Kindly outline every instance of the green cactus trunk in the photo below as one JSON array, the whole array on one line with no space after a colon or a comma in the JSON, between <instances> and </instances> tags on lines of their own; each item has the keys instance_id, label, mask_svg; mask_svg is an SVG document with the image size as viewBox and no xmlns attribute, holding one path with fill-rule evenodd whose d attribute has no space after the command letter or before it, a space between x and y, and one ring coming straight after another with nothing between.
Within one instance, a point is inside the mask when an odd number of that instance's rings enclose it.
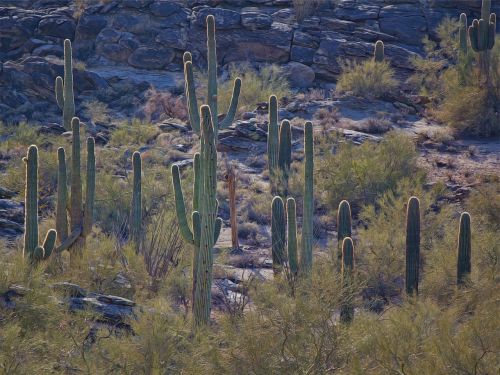
<instances>
[{"instance_id":1,"label":"green cactus trunk","mask_svg":"<svg viewBox=\"0 0 500 375\"><path fill-rule=\"evenodd\" d=\"M467 279L471 272L471 223L470 214L466 212L463 212L460 218L460 222L458 240L457 272L457 284L460 286L466 284Z\"/></svg>"},{"instance_id":2,"label":"green cactus trunk","mask_svg":"<svg viewBox=\"0 0 500 375\"><path fill-rule=\"evenodd\" d=\"M298 257L297 234L296 211L296 204L295 199L291 198L287 198L287 216L288 238L287 246L288 262L290 270L291 276L294 277L298 274ZM275 212L273 208L273 213Z\"/></svg>"},{"instance_id":3,"label":"green cactus trunk","mask_svg":"<svg viewBox=\"0 0 500 375\"><path fill-rule=\"evenodd\" d=\"M337 233L338 247L337 256L340 264L342 257L342 246L344 238L352 236L352 229L351 208L349 202L345 200L340 202L337 215Z\"/></svg>"},{"instance_id":4,"label":"green cactus trunk","mask_svg":"<svg viewBox=\"0 0 500 375\"><path fill-rule=\"evenodd\" d=\"M279 141L278 160L279 172L279 177L278 179L280 183L277 189L280 194L284 197L288 196L288 191L289 177L292 158L292 143L291 126L289 120L284 120L280 126Z\"/></svg>"},{"instance_id":5,"label":"green cactus trunk","mask_svg":"<svg viewBox=\"0 0 500 375\"><path fill-rule=\"evenodd\" d=\"M59 76L56 78L55 85L56 100L59 107L63 112L63 127L68 130L71 130L72 126L72 120L75 115L75 109L73 85L72 49L70 40L66 39L64 42L64 79Z\"/></svg>"},{"instance_id":6,"label":"green cactus trunk","mask_svg":"<svg viewBox=\"0 0 500 375\"><path fill-rule=\"evenodd\" d=\"M480 84L486 84L489 90L492 88L492 83L490 79L490 66L491 54L490 52L493 47L495 42L496 24L496 14L492 13L490 15L491 3L489 0L483 0L481 11L481 20L474 19L468 30L470 43L472 48L478 55L480 71L484 81Z\"/></svg>"},{"instance_id":7,"label":"green cactus trunk","mask_svg":"<svg viewBox=\"0 0 500 375\"><path fill-rule=\"evenodd\" d=\"M375 44L374 53L374 61L377 62L382 62L385 60L384 45L383 41L378 40Z\"/></svg>"},{"instance_id":8,"label":"green cactus trunk","mask_svg":"<svg viewBox=\"0 0 500 375\"><path fill-rule=\"evenodd\" d=\"M459 38L460 54L465 55L467 55L468 51L467 27L467 17L465 13L460 14L459 29Z\"/></svg>"},{"instance_id":9,"label":"green cactus trunk","mask_svg":"<svg viewBox=\"0 0 500 375\"><path fill-rule=\"evenodd\" d=\"M90 137L87 140L87 158L86 181L86 190L84 211L83 226L83 237L85 238L91 233L93 224L93 217L95 197L95 163L95 142L94 138Z\"/></svg>"},{"instance_id":10,"label":"green cactus trunk","mask_svg":"<svg viewBox=\"0 0 500 375\"><path fill-rule=\"evenodd\" d=\"M58 174L57 195L56 218L56 231L57 229L59 243L64 242L68 237L68 221L67 217L68 199L67 176L66 157L64 148L58 148Z\"/></svg>"},{"instance_id":11,"label":"green cactus trunk","mask_svg":"<svg viewBox=\"0 0 500 375\"><path fill-rule=\"evenodd\" d=\"M272 245L272 249L273 271L275 276L281 274L286 260L285 252L286 250L286 223L284 203L282 198L278 196L275 196L272 202L272 218L271 225Z\"/></svg>"},{"instance_id":12,"label":"green cactus trunk","mask_svg":"<svg viewBox=\"0 0 500 375\"><path fill-rule=\"evenodd\" d=\"M406 224L406 293L409 295L418 295L419 274L420 256L420 203L417 197L411 197L408 202Z\"/></svg>"},{"instance_id":13,"label":"green cactus trunk","mask_svg":"<svg viewBox=\"0 0 500 375\"><path fill-rule=\"evenodd\" d=\"M130 236L136 248L136 253L139 253L142 237L142 165L141 154L138 152L134 152L132 159L133 169L133 185L130 220Z\"/></svg>"},{"instance_id":14,"label":"green cactus trunk","mask_svg":"<svg viewBox=\"0 0 500 375\"><path fill-rule=\"evenodd\" d=\"M23 160L26 165L25 207L25 228L23 253L24 257L29 259L31 264L49 258L54 248L57 236L57 231L52 229L48 231L43 245L39 246L38 210L38 148L33 145L28 148L27 156Z\"/></svg>"},{"instance_id":15,"label":"green cactus trunk","mask_svg":"<svg viewBox=\"0 0 500 375\"><path fill-rule=\"evenodd\" d=\"M304 176L303 214L302 235L302 249L300 261L301 263L301 272L306 275L310 273L312 269L313 257L313 226L314 204L314 151L313 126L311 122L306 122L304 130L304 153L305 157Z\"/></svg>"},{"instance_id":16,"label":"green cactus trunk","mask_svg":"<svg viewBox=\"0 0 500 375\"><path fill-rule=\"evenodd\" d=\"M343 287L347 294L343 303L341 307L340 316L341 321L345 323L349 323L353 320L354 314L354 307L351 300L352 287L353 281L354 259L354 248L352 239L350 237L346 237L343 241L342 246L342 269L341 267L342 283Z\"/></svg>"},{"instance_id":17,"label":"green cactus trunk","mask_svg":"<svg viewBox=\"0 0 500 375\"><path fill-rule=\"evenodd\" d=\"M212 15L208 15L206 20L207 26L207 49L208 71L208 83L207 104L209 105L212 115L212 121L216 142L218 141L218 133L220 129L224 129L228 127L233 123L237 110L241 87L241 79L237 78L234 83L233 92L231 102L226 115L222 121L219 121L218 104L217 65L215 30L215 19ZM192 57L190 53L186 52L183 57L185 82L185 91L191 127L199 135L201 130L199 109L194 80L194 76L192 62Z\"/></svg>"},{"instance_id":18,"label":"green cactus trunk","mask_svg":"<svg viewBox=\"0 0 500 375\"><path fill-rule=\"evenodd\" d=\"M269 174L272 180L273 179L278 168L279 154L279 135L278 114L278 110L277 97L273 95L274 96L270 96L269 103L269 116L268 137L267 142L268 160L268 164Z\"/></svg>"}]
</instances>

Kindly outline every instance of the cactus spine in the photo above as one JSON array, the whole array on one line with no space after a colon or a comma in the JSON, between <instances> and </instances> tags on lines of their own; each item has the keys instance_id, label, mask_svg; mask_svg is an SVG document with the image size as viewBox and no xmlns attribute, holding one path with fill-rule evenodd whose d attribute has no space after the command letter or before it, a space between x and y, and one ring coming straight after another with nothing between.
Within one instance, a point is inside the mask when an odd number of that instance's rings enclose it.
<instances>
[{"instance_id":1,"label":"cactus spine","mask_svg":"<svg viewBox=\"0 0 500 375\"><path fill-rule=\"evenodd\" d=\"M234 84L231 102L224 120L219 122L218 103L217 68L217 62L215 32L215 16L209 15L206 20L207 26L207 49L208 71L208 84L207 103L211 110L212 120L216 142L217 142L219 129L223 129L229 127L234 120L236 114L241 88L241 79L236 78ZM201 131L200 122L200 116L195 87L191 53L187 52L183 56L185 81L185 90L191 127L198 135Z\"/></svg>"},{"instance_id":2,"label":"cactus spine","mask_svg":"<svg viewBox=\"0 0 500 375\"><path fill-rule=\"evenodd\" d=\"M377 62L383 62L385 58L384 51L384 45L383 41L379 40L375 43L374 54L374 61Z\"/></svg>"},{"instance_id":3,"label":"cactus spine","mask_svg":"<svg viewBox=\"0 0 500 375\"><path fill-rule=\"evenodd\" d=\"M213 248L219 236L222 225L222 220L216 217L218 206L216 198L216 191L217 183L216 179L217 159L215 132L212 122L212 116L209 105L203 105L201 109L202 120L201 125L201 153L194 156L194 169L195 173L192 221L193 225L191 230L187 218L185 204L181 184L179 166L172 165L172 177L176 206L176 212L181 234L186 241L194 245L193 264L193 313L195 326L205 325L209 323L211 304L211 290L213 259Z\"/></svg>"},{"instance_id":4,"label":"cactus spine","mask_svg":"<svg viewBox=\"0 0 500 375\"><path fill-rule=\"evenodd\" d=\"M133 186L131 206L130 223L130 232L131 238L135 245L137 254L139 252L142 236L142 176L141 178L142 170L142 165L141 154L138 152L134 152L132 159L133 169Z\"/></svg>"},{"instance_id":5,"label":"cactus spine","mask_svg":"<svg viewBox=\"0 0 500 375\"><path fill-rule=\"evenodd\" d=\"M24 246L23 252L25 257L28 257L31 262L35 263L39 261L50 257L55 245L57 234L56 230L52 229L48 231L45 239L43 245L39 245L38 210L38 148L33 145L28 148L27 156L23 160L26 165L25 207L25 223Z\"/></svg>"},{"instance_id":6,"label":"cactus spine","mask_svg":"<svg viewBox=\"0 0 500 375\"><path fill-rule=\"evenodd\" d=\"M467 278L471 271L471 221L470 214L466 212L463 212L460 218L460 222L458 240L457 274L457 283L459 286L465 284Z\"/></svg>"},{"instance_id":7,"label":"cactus spine","mask_svg":"<svg viewBox=\"0 0 500 375\"><path fill-rule=\"evenodd\" d=\"M420 255L420 203L417 197L411 197L408 202L406 224L406 293L409 295L418 294L419 273Z\"/></svg>"},{"instance_id":8,"label":"cactus spine","mask_svg":"<svg viewBox=\"0 0 500 375\"><path fill-rule=\"evenodd\" d=\"M313 126L311 122L306 122L304 132L304 152L305 156L304 177L304 192L302 237L301 270L306 274L311 272L313 260L313 225L314 203L314 151L313 130Z\"/></svg>"},{"instance_id":9,"label":"cactus spine","mask_svg":"<svg viewBox=\"0 0 500 375\"><path fill-rule=\"evenodd\" d=\"M273 269L275 276L281 274L286 259L285 255L286 247L286 223L284 203L282 198L278 196L275 196L272 202L272 219L271 223L272 245L272 251Z\"/></svg>"},{"instance_id":10,"label":"cactus spine","mask_svg":"<svg viewBox=\"0 0 500 375\"><path fill-rule=\"evenodd\" d=\"M340 202L337 215L337 230L338 236L337 234L338 244L338 260L340 261L342 258L342 246L344 238L353 236L352 235L351 208L349 202L345 200Z\"/></svg>"},{"instance_id":11,"label":"cactus spine","mask_svg":"<svg viewBox=\"0 0 500 375\"><path fill-rule=\"evenodd\" d=\"M90 136L87 140L87 158L85 204L83 204L83 193L81 173L81 153L80 130L80 120L76 117L72 119L72 147L71 176L70 187L71 195L68 208L69 214L70 234L66 239L61 239L61 243L56 251L61 252L69 248L72 256L80 257L83 248L86 236L91 232L93 223L93 214L95 198L95 141ZM66 162L64 149L58 149L58 161L59 165L58 174L59 179L58 184L58 208L56 212L56 222L63 229L67 222L64 211L65 201L67 205L67 188L64 182L66 178Z\"/></svg>"},{"instance_id":12,"label":"cactus spine","mask_svg":"<svg viewBox=\"0 0 500 375\"><path fill-rule=\"evenodd\" d=\"M352 239L349 237L345 237L342 243L342 266L341 271L343 288L350 294L350 290L352 286L354 265L354 248ZM350 300L350 296L345 296L346 300L341 307L340 317L342 322L348 323L352 321L354 316L354 308Z\"/></svg>"},{"instance_id":13,"label":"cactus spine","mask_svg":"<svg viewBox=\"0 0 500 375\"><path fill-rule=\"evenodd\" d=\"M55 85L55 90L56 100L59 107L63 112L63 127L68 130L71 130L71 124L72 120L75 115L75 108L73 86L72 56L71 40L66 39L64 42L64 79L59 76L56 78Z\"/></svg>"}]
</instances>

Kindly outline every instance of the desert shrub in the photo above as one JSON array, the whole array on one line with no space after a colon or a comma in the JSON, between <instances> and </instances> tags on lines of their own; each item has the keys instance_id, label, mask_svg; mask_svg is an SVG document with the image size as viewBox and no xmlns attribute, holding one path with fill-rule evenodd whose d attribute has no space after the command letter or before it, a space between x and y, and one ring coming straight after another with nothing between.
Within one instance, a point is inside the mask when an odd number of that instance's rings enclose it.
<instances>
[{"instance_id":1,"label":"desert shrub","mask_svg":"<svg viewBox=\"0 0 500 375\"><path fill-rule=\"evenodd\" d=\"M101 102L97 100L91 100L83 103L84 111L85 115L91 119L93 123L98 123L107 124L110 119L109 109L106 103Z\"/></svg>"},{"instance_id":2,"label":"desert shrub","mask_svg":"<svg viewBox=\"0 0 500 375\"><path fill-rule=\"evenodd\" d=\"M389 62L375 62L372 58L361 62L347 60L341 61L342 72L338 79L337 88L337 92L351 92L356 95L366 97L381 97L392 92L398 87L398 83L394 77L394 71L390 66Z\"/></svg>"},{"instance_id":3,"label":"desert shrub","mask_svg":"<svg viewBox=\"0 0 500 375\"><path fill-rule=\"evenodd\" d=\"M113 146L129 145L137 145L142 146L152 141L157 136L159 132L157 128L151 124L146 122L142 122L134 118L130 123L124 122L118 125L116 129L112 132L110 142L109 144Z\"/></svg>"},{"instance_id":4,"label":"desert shrub","mask_svg":"<svg viewBox=\"0 0 500 375\"><path fill-rule=\"evenodd\" d=\"M395 189L398 183L405 178L413 178L422 180L416 163L417 159L417 153L413 141L407 136L401 133L394 132L389 134L379 143L367 141L360 146L356 146L349 142L338 141L333 145L334 153L328 140L316 147L320 155L316 158L317 170L316 178L320 199L332 209L336 209L336 207L342 199L346 199L355 206L364 203L374 202L377 197L388 190Z\"/></svg>"},{"instance_id":5,"label":"desert shrub","mask_svg":"<svg viewBox=\"0 0 500 375\"><path fill-rule=\"evenodd\" d=\"M186 105L181 96L175 96L167 91L159 91L154 88L150 88L146 93L146 102L144 105L144 112L147 121L152 122L159 121L170 118L177 119L185 122L188 118L188 113Z\"/></svg>"}]
</instances>

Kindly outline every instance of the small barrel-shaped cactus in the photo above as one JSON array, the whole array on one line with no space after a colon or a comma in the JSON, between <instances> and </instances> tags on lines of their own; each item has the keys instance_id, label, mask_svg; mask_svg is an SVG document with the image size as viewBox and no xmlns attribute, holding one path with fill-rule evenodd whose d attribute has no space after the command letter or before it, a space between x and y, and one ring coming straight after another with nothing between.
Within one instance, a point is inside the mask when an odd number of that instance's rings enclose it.
<instances>
[{"instance_id":1,"label":"small barrel-shaped cactus","mask_svg":"<svg viewBox=\"0 0 500 375\"><path fill-rule=\"evenodd\" d=\"M133 171L133 180L132 195L130 219L130 236L136 247L136 252L139 252L142 235L142 165L141 154L137 151L133 153L132 161Z\"/></svg>"},{"instance_id":2,"label":"small barrel-shaped cactus","mask_svg":"<svg viewBox=\"0 0 500 375\"><path fill-rule=\"evenodd\" d=\"M463 212L460 218L458 240L457 273L457 284L461 285L465 284L467 278L471 271L471 221L470 214L466 212Z\"/></svg>"},{"instance_id":3,"label":"small barrel-shaped cactus","mask_svg":"<svg viewBox=\"0 0 500 375\"><path fill-rule=\"evenodd\" d=\"M344 297L345 299L341 307L340 317L342 321L347 323L352 321L354 314L354 308L351 299L352 299L351 292L353 280L354 260L354 248L352 239L349 237L343 238L342 247L342 265L341 269L342 281L343 288L347 290L348 294Z\"/></svg>"},{"instance_id":4,"label":"small barrel-shaped cactus","mask_svg":"<svg viewBox=\"0 0 500 375\"><path fill-rule=\"evenodd\" d=\"M379 40L375 43L374 54L374 61L377 62L383 62L385 58L384 45L383 41Z\"/></svg>"},{"instance_id":5,"label":"small barrel-shaped cactus","mask_svg":"<svg viewBox=\"0 0 500 375\"><path fill-rule=\"evenodd\" d=\"M285 255L286 243L286 223L284 203L281 197L275 196L272 202L272 217L271 224L272 246L272 252L273 270L275 275L280 274L286 259Z\"/></svg>"},{"instance_id":6,"label":"small barrel-shaped cactus","mask_svg":"<svg viewBox=\"0 0 500 375\"><path fill-rule=\"evenodd\" d=\"M291 274L296 277L299 268L298 265L297 240L297 233L296 210L296 204L295 199L291 198L287 198L287 217L288 235L287 248L288 262Z\"/></svg>"},{"instance_id":7,"label":"small barrel-shaped cactus","mask_svg":"<svg viewBox=\"0 0 500 375\"><path fill-rule=\"evenodd\" d=\"M64 42L64 79L59 76L56 78L55 85L56 100L59 107L63 112L63 122L62 126L67 130L71 130L71 124L72 120L75 115L75 109L73 85L72 49L70 40L66 39Z\"/></svg>"},{"instance_id":8,"label":"small barrel-shaped cactus","mask_svg":"<svg viewBox=\"0 0 500 375\"><path fill-rule=\"evenodd\" d=\"M407 208L406 227L406 293L409 295L418 294L419 275L420 255L420 203L417 197L411 197L408 202Z\"/></svg>"}]
</instances>

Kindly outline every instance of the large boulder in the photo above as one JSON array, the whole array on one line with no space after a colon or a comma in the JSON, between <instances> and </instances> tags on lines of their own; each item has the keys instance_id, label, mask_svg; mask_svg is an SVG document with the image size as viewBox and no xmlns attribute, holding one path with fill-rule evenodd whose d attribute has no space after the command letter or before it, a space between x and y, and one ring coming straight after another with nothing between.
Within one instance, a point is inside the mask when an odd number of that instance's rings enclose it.
<instances>
[{"instance_id":1,"label":"large boulder","mask_svg":"<svg viewBox=\"0 0 500 375\"><path fill-rule=\"evenodd\" d=\"M131 66L142 69L153 70L162 69L167 65L174 59L175 55L172 49L155 46L150 47L141 47L135 50L130 56L128 62Z\"/></svg>"},{"instance_id":2,"label":"large boulder","mask_svg":"<svg viewBox=\"0 0 500 375\"><path fill-rule=\"evenodd\" d=\"M206 19L208 15L213 15L215 18L216 28L219 30L235 29L240 28L241 18L240 13L232 10L220 8L203 8L197 12L193 21L193 24L199 27L204 28L206 27Z\"/></svg>"},{"instance_id":3,"label":"large boulder","mask_svg":"<svg viewBox=\"0 0 500 375\"><path fill-rule=\"evenodd\" d=\"M427 22L421 9L413 4L399 4L386 6L381 9L379 23L381 32L397 37L400 42L406 43L412 45L421 45L423 37L425 36L427 29Z\"/></svg>"},{"instance_id":4,"label":"large boulder","mask_svg":"<svg viewBox=\"0 0 500 375\"><path fill-rule=\"evenodd\" d=\"M59 15L50 15L43 18L40 22L38 26L38 30L39 34L46 36L56 37L66 39L73 39L75 34L76 24L74 20L70 18Z\"/></svg>"},{"instance_id":5,"label":"large boulder","mask_svg":"<svg viewBox=\"0 0 500 375\"><path fill-rule=\"evenodd\" d=\"M307 88L312 87L315 79L315 74L314 70L310 67L304 64L297 62L291 62L286 64L283 69L285 74L288 78L292 87L303 88Z\"/></svg>"}]
</instances>

